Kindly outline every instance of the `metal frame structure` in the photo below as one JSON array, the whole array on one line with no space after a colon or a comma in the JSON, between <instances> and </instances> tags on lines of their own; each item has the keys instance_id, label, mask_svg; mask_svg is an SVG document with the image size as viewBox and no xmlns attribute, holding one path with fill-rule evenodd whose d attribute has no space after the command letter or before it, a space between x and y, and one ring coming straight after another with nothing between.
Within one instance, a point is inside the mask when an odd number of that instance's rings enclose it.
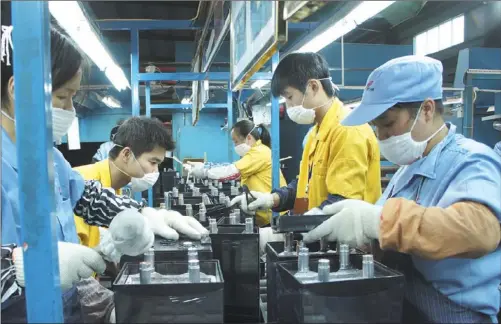
<instances>
[{"instance_id":1,"label":"metal frame structure","mask_svg":"<svg viewBox=\"0 0 501 324\"><path fill-rule=\"evenodd\" d=\"M54 171L52 133L51 90L50 27L50 15L47 1L14 1L12 5L13 43L16 49L13 53L14 60L15 96L15 112L16 122L16 138L19 184L19 207L20 217L17 221L21 226L21 240L24 251L24 266L27 319L29 323L63 323L62 298L59 276L59 263L56 230L56 223L54 199Z\"/></svg>"},{"instance_id":2,"label":"metal frame structure","mask_svg":"<svg viewBox=\"0 0 501 324\"><path fill-rule=\"evenodd\" d=\"M468 69L465 73L464 80L465 78L465 86L463 94L464 107L463 120L463 135L469 138L473 138L474 110L474 91L473 80L501 80L501 70ZM496 114L501 113L501 112L496 112Z\"/></svg>"},{"instance_id":3,"label":"metal frame structure","mask_svg":"<svg viewBox=\"0 0 501 324\"><path fill-rule=\"evenodd\" d=\"M203 109L227 109L228 129L233 128L233 100L231 88L231 76L230 72L213 72L197 73L191 72L169 73L140 73L139 68L139 30L170 29L191 29L198 28L184 21L165 21L158 20L154 21L102 21L97 24L103 30L129 30L131 34L131 74L132 116L140 116L139 83L146 82L145 95L146 116L151 116L151 109L170 109L175 110L191 108L191 105L179 104L151 104L151 93L150 82L155 81L201 81L205 80L214 81L228 81L227 99L227 103L219 103L205 104ZM279 103L277 98L272 98L272 127L271 131L272 145L272 179L273 187L278 187L280 182L280 165L279 161L280 157L279 130ZM273 73L267 72L258 72L251 77L250 81L263 80L271 80ZM228 143L228 162L233 162L233 148L231 142ZM153 196L152 189L148 189L148 203L151 208L153 205ZM273 72L278 63L278 53L272 57ZM292 28L311 28L311 24L304 24L298 23ZM138 200L142 199L140 193L136 193L134 197Z\"/></svg>"}]
</instances>

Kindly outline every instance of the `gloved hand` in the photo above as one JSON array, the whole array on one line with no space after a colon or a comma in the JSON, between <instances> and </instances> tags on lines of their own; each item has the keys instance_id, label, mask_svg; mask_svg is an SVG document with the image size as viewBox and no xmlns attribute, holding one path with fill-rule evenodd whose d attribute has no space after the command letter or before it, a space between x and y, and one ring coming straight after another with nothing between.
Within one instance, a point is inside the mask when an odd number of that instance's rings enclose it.
<instances>
[{"instance_id":1,"label":"gloved hand","mask_svg":"<svg viewBox=\"0 0 501 324\"><path fill-rule=\"evenodd\" d=\"M245 193L236 197L230 202L230 207L236 204L240 204L243 211L250 214L254 212L259 209L264 210L268 210L274 207L274 199L273 194L269 193L265 193L253 191L250 192L249 198L252 199L251 195L255 197L256 199L249 203Z\"/></svg>"},{"instance_id":2,"label":"gloved hand","mask_svg":"<svg viewBox=\"0 0 501 324\"><path fill-rule=\"evenodd\" d=\"M85 246L79 244L63 242L58 242L58 248L60 279L61 288L63 292L69 290L74 284L82 279L90 278L94 272L100 274L104 273L106 266L105 262L98 252ZM17 282L21 287L25 287L24 271L23 252L21 247L16 247L13 252L13 258L16 274L16 278Z\"/></svg>"},{"instance_id":3,"label":"gloved hand","mask_svg":"<svg viewBox=\"0 0 501 324\"><path fill-rule=\"evenodd\" d=\"M188 163L191 167L191 171L188 172L193 175L196 178L203 179L207 178L207 173L208 169L205 168L205 164L201 162L193 162L189 161Z\"/></svg>"},{"instance_id":4,"label":"gloved hand","mask_svg":"<svg viewBox=\"0 0 501 324\"><path fill-rule=\"evenodd\" d=\"M266 251L266 244L270 242L281 242L285 241L285 237L283 233L276 233L278 234L273 233L273 231L271 227L268 227L264 228L260 228L259 231L259 237L260 251L263 255Z\"/></svg>"},{"instance_id":5,"label":"gloved hand","mask_svg":"<svg viewBox=\"0 0 501 324\"><path fill-rule=\"evenodd\" d=\"M309 212L304 213L304 215L325 215L325 214L320 208L316 208L316 207L308 211Z\"/></svg>"},{"instance_id":6,"label":"gloved hand","mask_svg":"<svg viewBox=\"0 0 501 324\"><path fill-rule=\"evenodd\" d=\"M115 308L114 306L110 313L107 323L114 324L116 323L116 313Z\"/></svg>"},{"instance_id":7,"label":"gloved hand","mask_svg":"<svg viewBox=\"0 0 501 324\"><path fill-rule=\"evenodd\" d=\"M117 214L110 224L109 229L100 228L100 243L96 248L103 256L105 260L118 263L122 255L136 256L144 253L154 244L154 234L147 219L140 214L137 210L132 209L128 209Z\"/></svg>"},{"instance_id":8,"label":"gloved hand","mask_svg":"<svg viewBox=\"0 0 501 324\"><path fill-rule=\"evenodd\" d=\"M369 243L373 239L379 239L379 233L380 217L383 208L360 200L347 199L324 207L323 212L327 215L334 215L311 231L303 235L303 239L306 243L319 240L325 236L330 241L338 241L353 246L362 246Z\"/></svg>"},{"instance_id":9,"label":"gloved hand","mask_svg":"<svg viewBox=\"0 0 501 324\"><path fill-rule=\"evenodd\" d=\"M151 228L155 234L161 236L166 239L177 240L179 239L179 233L186 235L192 239L200 240L202 235L209 233L207 229L202 226L195 218L188 216L183 216L179 213L175 211L171 211L163 209L157 210L147 207L142 209L142 214L148 219Z\"/></svg>"}]
</instances>

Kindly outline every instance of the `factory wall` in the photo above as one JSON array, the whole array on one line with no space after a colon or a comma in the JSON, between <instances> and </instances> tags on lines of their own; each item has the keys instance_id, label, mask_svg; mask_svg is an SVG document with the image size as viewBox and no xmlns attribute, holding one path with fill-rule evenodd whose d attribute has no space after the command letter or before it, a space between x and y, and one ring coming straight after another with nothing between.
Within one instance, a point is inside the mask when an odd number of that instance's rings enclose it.
<instances>
[{"instance_id":1,"label":"factory wall","mask_svg":"<svg viewBox=\"0 0 501 324\"><path fill-rule=\"evenodd\" d=\"M227 116L226 110L217 110L219 111L201 112L199 120L196 126L192 126L192 120L191 111L174 113L172 121L173 127L173 136L176 143L175 156L182 160L186 158L204 158L205 153L207 156L207 160L211 162L219 163L228 161L228 149L229 141L231 141L228 130L220 130Z\"/></svg>"}]
</instances>

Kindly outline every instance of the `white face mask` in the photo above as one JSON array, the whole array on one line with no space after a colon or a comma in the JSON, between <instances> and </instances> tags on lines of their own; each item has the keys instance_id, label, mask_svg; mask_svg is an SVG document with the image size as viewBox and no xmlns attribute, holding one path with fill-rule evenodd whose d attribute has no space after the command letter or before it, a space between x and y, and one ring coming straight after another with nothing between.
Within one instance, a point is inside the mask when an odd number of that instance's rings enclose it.
<instances>
[{"instance_id":1,"label":"white face mask","mask_svg":"<svg viewBox=\"0 0 501 324\"><path fill-rule=\"evenodd\" d=\"M132 154L134 159L139 166L143 173L143 176L140 178L133 177L129 175L129 174L122 170L114 163L110 160L111 163L120 171L131 178L131 190L134 192L141 192L150 189L157 181L159 177L159 172L146 173L140 164L135 157L133 153ZM119 146L121 145L116 145Z\"/></svg>"},{"instance_id":2,"label":"white face mask","mask_svg":"<svg viewBox=\"0 0 501 324\"><path fill-rule=\"evenodd\" d=\"M236 146L235 147L235 151L238 155L242 157L243 156L248 153L251 148L247 143L243 143Z\"/></svg>"},{"instance_id":3,"label":"white face mask","mask_svg":"<svg viewBox=\"0 0 501 324\"><path fill-rule=\"evenodd\" d=\"M244 143L235 146L235 150L236 154L242 157L243 156L248 153L251 148L252 147L248 144L247 143L247 138L252 132L256 127L255 125L247 135Z\"/></svg>"},{"instance_id":4,"label":"white face mask","mask_svg":"<svg viewBox=\"0 0 501 324\"><path fill-rule=\"evenodd\" d=\"M315 120L315 110L326 105L328 103L325 103L316 107L310 108L306 108L303 106L308 88L308 86L304 93L302 103L299 105L291 107L286 109L287 114L292 121L298 124L302 124L306 125L309 124L313 124ZM319 79L319 81L327 79L331 78L322 78L324 79Z\"/></svg>"},{"instance_id":5,"label":"white face mask","mask_svg":"<svg viewBox=\"0 0 501 324\"><path fill-rule=\"evenodd\" d=\"M159 177L159 172L151 172L153 173L149 173L145 174L142 178L131 178L131 188L133 192L141 192L150 189L157 181Z\"/></svg>"},{"instance_id":6,"label":"white face mask","mask_svg":"<svg viewBox=\"0 0 501 324\"><path fill-rule=\"evenodd\" d=\"M406 165L410 165L418 159L422 157L428 143L431 139L443 129L447 125L443 125L435 132L425 140L418 142L413 139L411 133L415 126L422 107L421 106L409 132L383 140L378 140L381 153L388 161L401 166Z\"/></svg>"},{"instance_id":7,"label":"white face mask","mask_svg":"<svg viewBox=\"0 0 501 324\"><path fill-rule=\"evenodd\" d=\"M55 142L61 142L62 137L66 135L76 115L75 109L70 110L66 110L58 108L52 107L52 118L53 140Z\"/></svg>"}]
</instances>

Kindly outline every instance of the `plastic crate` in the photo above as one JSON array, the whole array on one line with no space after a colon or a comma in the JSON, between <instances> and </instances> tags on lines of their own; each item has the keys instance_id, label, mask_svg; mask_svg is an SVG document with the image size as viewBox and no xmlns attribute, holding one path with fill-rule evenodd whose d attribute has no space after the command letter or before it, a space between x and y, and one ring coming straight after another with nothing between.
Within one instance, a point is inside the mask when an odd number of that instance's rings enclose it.
<instances>
[{"instance_id":1,"label":"plastic crate","mask_svg":"<svg viewBox=\"0 0 501 324\"><path fill-rule=\"evenodd\" d=\"M320 282L316 280L302 280L295 277L298 267L297 262L292 261L278 262L276 283L278 311L278 323L400 323L401 318L405 284L405 280L402 274L374 261L374 278L363 278L360 274L349 278L337 279L327 282ZM350 255L350 264L361 272L362 266L362 255ZM339 260L338 255L327 257L331 264L331 272L339 271ZM318 259L312 259L310 263L310 270L316 272L318 268Z\"/></svg>"},{"instance_id":2,"label":"plastic crate","mask_svg":"<svg viewBox=\"0 0 501 324\"><path fill-rule=\"evenodd\" d=\"M211 242L203 243L200 241L191 240L185 237L181 236L178 241L167 240L156 235L153 247L155 251L155 262L170 261L183 261L187 260L187 249L184 245L185 242L192 242L193 246L197 248L199 260L209 260L213 259L213 252ZM144 255L136 256L129 256L123 255L120 261L121 267L126 262L133 262L138 263L144 260Z\"/></svg>"},{"instance_id":3,"label":"plastic crate","mask_svg":"<svg viewBox=\"0 0 501 324\"><path fill-rule=\"evenodd\" d=\"M126 263L113 284L116 316L116 323L223 323L223 314L224 282L218 260L210 261L200 261L200 272L215 277L214 282L198 283L183 283L166 281L161 283L143 284L129 282L131 276L137 276L139 272L139 264ZM163 275L180 275L187 272L188 262L160 262L155 264L155 271Z\"/></svg>"},{"instance_id":4,"label":"plastic crate","mask_svg":"<svg viewBox=\"0 0 501 324\"><path fill-rule=\"evenodd\" d=\"M260 277L259 248L259 235L256 230L253 234L242 234L245 229L244 224L234 226L224 226L218 227L218 234L210 234L214 258L219 260L225 281L225 322L236 323L251 322L255 323L259 321L259 281Z\"/></svg>"},{"instance_id":5,"label":"plastic crate","mask_svg":"<svg viewBox=\"0 0 501 324\"><path fill-rule=\"evenodd\" d=\"M276 322L278 314L276 279L277 273L277 263L283 261L288 261L297 262L298 257L296 252L292 255L281 255L284 250L284 242L269 242L266 246L266 270L267 292L267 322ZM320 242L314 242L306 245L309 249L310 260L315 259L325 258L329 256L336 255L336 242L329 242L328 247L328 252L320 252ZM363 252L356 249L351 249L350 254L366 254ZM293 251L297 252L297 241L293 241Z\"/></svg>"}]
</instances>

